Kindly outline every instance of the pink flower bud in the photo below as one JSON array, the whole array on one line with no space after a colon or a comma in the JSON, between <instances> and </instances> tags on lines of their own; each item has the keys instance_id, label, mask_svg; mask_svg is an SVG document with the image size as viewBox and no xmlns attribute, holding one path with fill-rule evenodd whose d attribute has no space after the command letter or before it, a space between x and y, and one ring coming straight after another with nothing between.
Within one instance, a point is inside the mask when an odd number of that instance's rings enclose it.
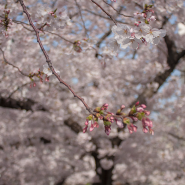
<instances>
[{"instance_id":1,"label":"pink flower bud","mask_svg":"<svg viewBox=\"0 0 185 185\"><path fill-rule=\"evenodd\" d=\"M104 106L102 107L106 107L110 106L106 103L102 105Z\"/></svg>"},{"instance_id":2,"label":"pink flower bud","mask_svg":"<svg viewBox=\"0 0 185 185\"><path fill-rule=\"evenodd\" d=\"M87 130L88 126L87 126L83 129L83 133L85 133Z\"/></svg>"},{"instance_id":3,"label":"pink flower bud","mask_svg":"<svg viewBox=\"0 0 185 185\"><path fill-rule=\"evenodd\" d=\"M99 126L98 122L96 122L93 124L95 125L93 126L98 128Z\"/></svg>"},{"instance_id":4,"label":"pink flower bud","mask_svg":"<svg viewBox=\"0 0 185 185\"><path fill-rule=\"evenodd\" d=\"M139 105L139 101L135 103L135 106L138 106Z\"/></svg>"},{"instance_id":5,"label":"pink flower bud","mask_svg":"<svg viewBox=\"0 0 185 185\"><path fill-rule=\"evenodd\" d=\"M105 132L108 136L110 133L111 129L111 125L107 126L105 126Z\"/></svg>"},{"instance_id":6,"label":"pink flower bud","mask_svg":"<svg viewBox=\"0 0 185 185\"><path fill-rule=\"evenodd\" d=\"M127 127L129 131L130 135L131 134L133 133L133 129L131 125L127 125Z\"/></svg>"},{"instance_id":7,"label":"pink flower bud","mask_svg":"<svg viewBox=\"0 0 185 185\"><path fill-rule=\"evenodd\" d=\"M134 25L138 27L140 25L138 23L134 23L136 24Z\"/></svg>"},{"instance_id":8,"label":"pink flower bud","mask_svg":"<svg viewBox=\"0 0 185 185\"><path fill-rule=\"evenodd\" d=\"M91 126L89 130L90 130L90 132L94 130L94 126L91 122Z\"/></svg>"},{"instance_id":9,"label":"pink flower bud","mask_svg":"<svg viewBox=\"0 0 185 185\"><path fill-rule=\"evenodd\" d=\"M87 119L86 120L85 124L87 127L89 123Z\"/></svg>"},{"instance_id":10,"label":"pink flower bud","mask_svg":"<svg viewBox=\"0 0 185 185\"><path fill-rule=\"evenodd\" d=\"M150 115L150 111L145 110L144 112L146 116L149 116Z\"/></svg>"},{"instance_id":11,"label":"pink flower bud","mask_svg":"<svg viewBox=\"0 0 185 185\"><path fill-rule=\"evenodd\" d=\"M133 125L133 131L136 132L137 130L137 126Z\"/></svg>"},{"instance_id":12,"label":"pink flower bud","mask_svg":"<svg viewBox=\"0 0 185 185\"><path fill-rule=\"evenodd\" d=\"M150 120L148 124L148 127L152 128L153 126L153 122Z\"/></svg>"},{"instance_id":13,"label":"pink flower bud","mask_svg":"<svg viewBox=\"0 0 185 185\"><path fill-rule=\"evenodd\" d=\"M140 107L142 107L144 110L146 107L146 105L145 104L141 104Z\"/></svg>"},{"instance_id":14,"label":"pink flower bud","mask_svg":"<svg viewBox=\"0 0 185 185\"><path fill-rule=\"evenodd\" d=\"M142 13L143 18L146 18L147 17L146 13Z\"/></svg>"},{"instance_id":15,"label":"pink flower bud","mask_svg":"<svg viewBox=\"0 0 185 185\"><path fill-rule=\"evenodd\" d=\"M138 121L138 118L136 117L132 117L130 118L134 121Z\"/></svg>"},{"instance_id":16,"label":"pink flower bud","mask_svg":"<svg viewBox=\"0 0 185 185\"><path fill-rule=\"evenodd\" d=\"M121 110L125 108L125 105L122 105L121 108Z\"/></svg>"},{"instance_id":17,"label":"pink flower bud","mask_svg":"<svg viewBox=\"0 0 185 185\"><path fill-rule=\"evenodd\" d=\"M154 131L149 127L149 133L152 135L154 135Z\"/></svg>"},{"instance_id":18,"label":"pink flower bud","mask_svg":"<svg viewBox=\"0 0 185 185\"><path fill-rule=\"evenodd\" d=\"M143 132L146 133L148 132L147 128L143 128Z\"/></svg>"},{"instance_id":19,"label":"pink flower bud","mask_svg":"<svg viewBox=\"0 0 185 185\"><path fill-rule=\"evenodd\" d=\"M145 110L141 107L139 107L135 109L137 110L135 111L139 112L143 112Z\"/></svg>"},{"instance_id":20,"label":"pink flower bud","mask_svg":"<svg viewBox=\"0 0 185 185\"><path fill-rule=\"evenodd\" d=\"M123 128L123 124L122 121L118 120L116 120L116 123L119 128Z\"/></svg>"},{"instance_id":21,"label":"pink flower bud","mask_svg":"<svg viewBox=\"0 0 185 185\"><path fill-rule=\"evenodd\" d=\"M33 87L37 86L36 85L35 81L33 84Z\"/></svg>"}]
</instances>

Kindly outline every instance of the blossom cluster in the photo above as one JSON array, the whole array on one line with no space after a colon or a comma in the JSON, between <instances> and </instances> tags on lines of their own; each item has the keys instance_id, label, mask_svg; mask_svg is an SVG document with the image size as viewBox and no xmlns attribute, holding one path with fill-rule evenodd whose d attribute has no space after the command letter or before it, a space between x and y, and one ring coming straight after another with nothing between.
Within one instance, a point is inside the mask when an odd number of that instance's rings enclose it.
<instances>
[{"instance_id":1,"label":"blossom cluster","mask_svg":"<svg viewBox=\"0 0 185 185\"><path fill-rule=\"evenodd\" d=\"M83 130L84 134L87 130L90 122L90 131L93 131L95 127L97 128L99 127L98 120L103 120L105 131L106 134L109 135L111 130L111 124L115 122L119 128L123 128L125 123L126 126L127 124L127 127L130 133L136 132L137 131L137 127L135 124L138 120L142 122L143 132L146 133L148 132L153 135L154 133L153 128L152 130L153 125L152 121L146 116L150 116L150 112L146 110L145 111L146 105L142 104L140 106L138 101L131 109L129 113L127 114L121 111L126 107L123 104L120 108L120 109L117 110L116 114L109 112L107 112L108 106L108 104L106 103L101 106L103 107L96 107L93 112L94 112L94 114L90 114L86 119L85 126Z\"/></svg>"},{"instance_id":2,"label":"blossom cluster","mask_svg":"<svg viewBox=\"0 0 185 185\"><path fill-rule=\"evenodd\" d=\"M12 26L12 21L9 17L10 10L7 10L5 5L5 10L4 8L3 13L2 17L4 18L0 19L0 33L1 33L7 38L9 34L8 33L10 29L11 24Z\"/></svg>"},{"instance_id":3,"label":"blossom cluster","mask_svg":"<svg viewBox=\"0 0 185 185\"><path fill-rule=\"evenodd\" d=\"M66 26L64 25L71 25L71 20L69 18L65 9L57 9L53 10L49 7L45 5L39 5L37 9L35 14L34 15L35 22L37 22L38 26L42 26L40 28L41 30L50 31L54 29L62 29Z\"/></svg>"},{"instance_id":4,"label":"blossom cluster","mask_svg":"<svg viewBox=\"0 0 185 185\"><path fill-rule=\"evenodd\" d=\"M134 49L138 49L140 44L145 44L146 46L148 42L149 43L157 45L160 41L166 34L166 30L162 29L152 28L150 24L151 23L156 20L154 15L153 17L154 10L152 9L152 5L149 5L145 4L144 7L144 11L141 13L134 13L134 17L136 21L134 27L131 27L127 25L119 24L115 25L112 27L112 31L114 34L114 40L116 41L111 41L109 46L104 48L103 53L110 53L110 55L115 56L119 47L117 46L121 45L121 48L125 49L129 46L130 46Z\"/></svg>"}]
</instances>

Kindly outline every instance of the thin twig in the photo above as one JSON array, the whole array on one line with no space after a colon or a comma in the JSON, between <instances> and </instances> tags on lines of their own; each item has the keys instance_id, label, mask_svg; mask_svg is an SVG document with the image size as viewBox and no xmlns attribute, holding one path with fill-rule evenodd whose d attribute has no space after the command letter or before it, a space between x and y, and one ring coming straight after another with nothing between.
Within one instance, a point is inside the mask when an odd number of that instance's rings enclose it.
<instances>
[{"instance_id":1,"label":"thin twig","mask_svg":"<svg viewBox=\"0 0 185 185\"><path fill-rule=\"evenodd\" d=\"M117 24L113 17L108 13L97 3L93 0L90 0L99 7L103 12L107 14L114 23L116 26Z\"/></svg>"},{"instance_id":2,"label":"thin twig","mask_svg":"<svg viewBox=\"0 0 185 185\"><path fill-rule=\"evenodd\" d=\"M43 31L46 32L47 32L51 34L55 35L59 37L67 42L68 42L72 44L74 44L74 42L69 40L68 40L60 35L59 34L48 31Z\"/></svg>"},{"instance_id":3,"label":"thin twig","mask_svg":"<svg viewBox=\"0 0 185 185\"><path fill-rule=\"evenodd\" d=\"M82 22L84 28L85 34L87 37L88 39L89 37L88 32L86 26L85 25L85 21L84 23L83 17L81 12L81 8L79 4L78 4L76 0L75 1L75 2L79 10L80 15Z\"/></svg>"},{"instance_id":4,"label":"thin twig","mask_svg":"<svg viewBox=\"0 0 185 185\"><path fill-rule=\"evenodd\" d=\"M13 91L9 94L8 99L12 97L12 95L16 92L21 88L29 84L34 83L31 81L29 82L28 82L24 84L23 84L20 86L19 86ZM37 81L33 81L35 82L39 82L39 80Z\"/></svg>"},{"instance_id":5,"label":"thin twig","mask_svg":"<svg viewBox=\"0 0 185 185\"><path fill-rule=\"evenodd\" d=\"M58 74L56 72L52 65L52 63L46 51L43 46L42 42L41 42L39 34L39 30L35 27L32 21L31 17L26 8L25 3L24 5L23 0L19 0L21 5L23 9L23 11L26 15L28 19L30 24L34 30L36 34L37 39L37 43L38 42L41 49L46 59L46 63L47 62L50 69L55 76L59 81L61 83L67 87L72 93L75 96L73 97L77 97L84 105L89 112L90 113L94 115L94 114L91 109L87 104L82 97L78 96L71 87L71 86L66 83L66 82L62 80Z\"/></svg>"},{"instance_id":6,"label":"thin twig","mask_svg":"<svg viewBox=\"0 0 185 185\"><path fill-rule=\"evenodd\" d=\"M122 15L126 17L130 17L133 18L133 16L129 16L121 13L112 6L112 5L108 3L104 0L102 1L108 5L120 15Z\"/></svg>"},{"instance_id":7,"label":"thin twig","mask_svg":"<svg viewBox=\"0 0 185 185\"><path fill-rule=\"evenodd\" d=\"M0 49L3 55L3 58L5 62L6 63L12 66L18 70L22 75L29 77L30 76L22 72L19 68L20 67L15 66L15 65L10 63L10 61L9 63L5 57L4 52L0 47Z\"/></svg>"}]
</instances>

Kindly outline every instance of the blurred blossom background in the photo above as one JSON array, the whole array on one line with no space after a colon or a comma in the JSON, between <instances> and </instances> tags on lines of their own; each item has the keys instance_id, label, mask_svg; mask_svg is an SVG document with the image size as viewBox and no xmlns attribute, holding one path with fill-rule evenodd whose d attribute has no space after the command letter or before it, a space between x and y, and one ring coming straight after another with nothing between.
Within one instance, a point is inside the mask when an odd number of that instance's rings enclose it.
<instances>
[{"instance_id":1,"label":"blurred blossom background","mask_svg":"<svg viewBox=\"0 0 185 185\"><path fill-rule=\"evenodd\" d=\"M40 29L40 38L58 75L93 109L107 103L109 104L108 111L115 113L121 105L125 105L124 113L128 113L131 107L138 101L146 106L151 113L149 117L153 122L154 135L142 132L142 122L136 122L137 132L130 134L127 127L119 128L116 124L112 123L110 135L106 135L103 122L99 121L99 127L90 132L88 128L86 133L81 132L85 126L86 118L89 114L83 104L62 84L56 79L46 64L46 60L37 42L35 33L22 9L19 1L13 0L0 0L0 7L0 140L0 185L170 185L185 185L185 60L185 0L155 0L149 1L133 0L119 0L115 2L108 0L95 0L112 18L108 16L104 11L91 0L23 0L36 27ZM153 28L166 30L166 35L161 37L157 45L149 43L147 39L135 46L131 42L129 47L125 47L118 32L114 26L114 20L118 24L134 28L137 19L144 10L146 4L153 4L153 17L149 25Z\"/></svg>"}]
</instances>

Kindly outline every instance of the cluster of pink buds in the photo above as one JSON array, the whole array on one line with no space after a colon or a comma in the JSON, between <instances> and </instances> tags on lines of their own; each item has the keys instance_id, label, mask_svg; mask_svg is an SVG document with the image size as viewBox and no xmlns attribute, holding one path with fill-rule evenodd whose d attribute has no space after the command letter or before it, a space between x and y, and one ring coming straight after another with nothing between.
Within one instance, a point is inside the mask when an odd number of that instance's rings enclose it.
<instances>
[{"instance_id":1,"label":"cluster of pink buds","mask_svg":"<svg viewBox=\"0 0 185 185\"><path fill-rule=\"evenodd\" d=\"M36 83L35 83L33 78L34 76L40 79L40 82L43 83L43 76L44 74L41 70L40 72L40 68L37 73L33 73L33 72L29 74L29 76L30 80L34 83L32 84L34 85L30 84L30 89L33 85L34 88L36 85ZM46 74L46 76L45 81L49 81L49 76L48 78Z\"/></svg>"},{"instance_id":2,"label":"cluster of pink buds","mask_svg":"<svg viewBox=\"0 0 185 185\"><path fill-rule=\"evenodd\" d=\"M92 116L94 115L89 115L86 119L85 125L86 125L84 129L83 128L83 132L84 134L87 130L89 123L90 122L91 122L90 125L91 123L90 128L90 129L88 130L93 131L95 127L98 128L99 126L98 121L97 123L98 119L95 117Z\"/></svg>"},{"instance_id":3,"label":"cluster of pink buds","mask_svg":"<svg viewBox=\"0 0 185 185\"><path fill-rule=\"evenodd\" d=\"M134 123L138 121L142 121L143 131L145 133L147 133L149 130L149 133L153 135L154 133L154 131L152 129L153 124L151 120L146 116L150 116L150 112L146 110L146 105L142 104L140 106L138 101L131 109L128 114L122 112L125 107L123 104L120 108L121 109L118 109L115 115L113 113L109 112L107 112L108 106L108 104L106 103L101 106L103 107L96 107L93 112L93 114L91 114L86 118L85 127L83 130L84 134L86 132L89 124L89 122L91 122L90 131L93 131L95 127L99 128L98 121L99 120L103 120L105 131L106 134L109 135L111 130L111 125L114 121L116 123L119 128L123 128L125 124L126 125L130 133L136 132L137 131L137 127Z\"/></svg>"},{"instance_id":4,"label":"cluster of pink buds","mask_svg":"<svg viewBox=\"0 0 185 185\"><path fill-rule=\"evenodd\" d=\"M94 113L93 115L91 114L86 118L85 127L83 130L84 134L87 130L89 122L91 122L91 125L89 130L92 131L93 131L95 127L99 128L98 120L103 120L105 131L106 134L109 135L111 130L111 124L114 120L113 115L112 117L113 113L107 112L106 111L108 108L108 104L106 103L101 106L103 107L97 107L94 109Z\"/></svg>"},{"instance_id":5,"label":"cluster of pink buds","mask_svg":"<svg viewBox=\"0 0 185 185\"><path fill-rule=\"evenodd\" d=\"M77 42L76 40L73 44L73 47L74 51L78 52L78 53L82 52L82 48L80 47L81 43L79 40Z\"/></svg>"},{"instance_id":6,"label":"cluster of pink buds","mask_svg":"<svg viewBox=\"0 0 185 185\"><path fill-rule=\"evenodd\" d=\"M5 6L5 9L3 13L4 13L4 17L1 21L0 19L0 32L2 32L7 39L8 35L8 29L10 29L10 25L12 25L12 21L13 20L9 19L8 15L9 17L10 10L7 10Z\"/></svg>"},{"instance_id":7,"label":"cluster of pink buds","mask_svg":"<svg viewBox=\"0 0 185 185\"><path fill-rule=\"evenodd\" d=\"M149 5L145 4L144 7L144 11L141 13L134 13L135 18L138 20L138 23L135 23L136 26L139 26L139 22L140 24L144 18L146 24L149 24L150 21L155 21L155 19L156 21L155 16L152 15L154 12L153 8L152 10L153 5Z\"/></svg>"}]
</instances>

